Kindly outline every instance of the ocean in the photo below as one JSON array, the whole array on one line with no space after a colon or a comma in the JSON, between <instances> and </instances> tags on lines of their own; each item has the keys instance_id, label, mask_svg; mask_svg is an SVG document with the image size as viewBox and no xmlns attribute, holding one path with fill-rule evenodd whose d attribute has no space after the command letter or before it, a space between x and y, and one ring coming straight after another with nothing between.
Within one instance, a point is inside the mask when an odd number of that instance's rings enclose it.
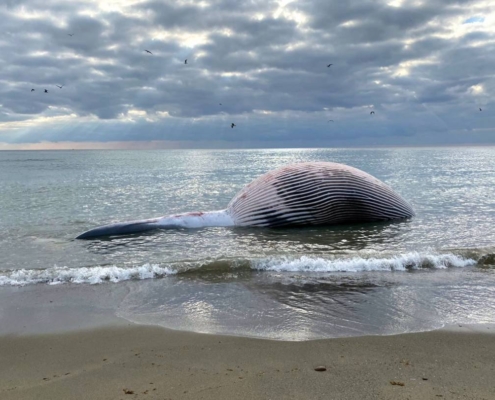
<instances>
[{"instance_id":1,"label":"ocean","mask_svg":"<svg viewBox=\"0 0 495 400\"><path fill-rule=\"evenodd\" d=\"M74 329L120 321L161 326L173 329L286 340L304 340L346 336L383 335L430 330L453 324L493 324L495 320L495 147L463 147L455 148L321 149L102 151L0 151L0 334L17 334ZM76 235L97 226L113 222L149 218L176 213L224 209L240 188L265 172L293 162L330 161L357 167L387 183L413 206L417 216L407 221L353 225L283 229L229 228L180 229L93 240L75 240Z\"/></svg>"}]
</instances>

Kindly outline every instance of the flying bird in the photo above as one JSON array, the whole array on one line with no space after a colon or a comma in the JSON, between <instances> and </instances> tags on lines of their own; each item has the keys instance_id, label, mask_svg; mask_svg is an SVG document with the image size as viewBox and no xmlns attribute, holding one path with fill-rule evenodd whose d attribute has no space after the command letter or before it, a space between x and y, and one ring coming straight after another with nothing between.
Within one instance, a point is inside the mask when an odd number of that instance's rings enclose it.
<instances>
[{"instance_id":1,"label":"flying bird","mask_svg":"<svg viewBox=\"0 0 495 400\"><path fill-rule=\"evenodd\" d=\"M187 59L185 59L184 64L187 64Z\"/></svg>"},{"instance_id":2,"label":"flying bird","mask_svg":"<svg viewBox=\"0 0 495 400\"><path fill-rule=\"evenodd\" d=\"M44 93L48 93L48 90L46 89L45 88Z\"/></svg>"},{"instance_id":3,"label":"flying bird","mask_svg":"<svg viewBox=\"0 0 495 400\"><path fill-rule=\"evenodd\" d=\"M144 51L148 53L153 55L154 54L150 51L145 49Z\"/></svg>"},{"instance_id":4,"label":"flying bird","mask_svg":"<svg viewBox=\"0 0 495 400\"><path fill-rule=\"evenodd\" d=\"M332 120L328 120L327 123L331 121L331 122L335 122Z\"/></svg>"},{"instance_id":5,"label":"flying bird","mask_svg":"<svg viewBox=\"0 0 495 400\"><path fill-rule=\"evenodd\" d=\"M236 125L233 123L231 123L231 128L235 127Z\"/></svg>"},{"instance_id":6,"label":"flying bird","mask_svg":"<svg viewBox=\"0 0 495 400\"><path fill-rule=\"evenodd\" d=\"M219 103L219 105L222 105L222 103Z\"/></svg>"},{"instance_id":7,"label":"flying bird","mask_svg":"<svg viewBox=\"0 0 495 400\"><path fill-rule=\"evenodd\" d=\"M67 34L72 37L74 34Z\"/></svg>"},{"instance_id":8,"label":"flying bird","mask_svg":"<svg viewBox=\"0 0 495 400\"><path fill-rule=\"evenodd\" d=\"M327 67L328 68L334 64L328 64Z\"/></svg>"},{"instance_id":9,"label":"flying bird","mask_svg":"<svg viewBox=\"0 0 495 400\"><path fill-rule=\"evenodd\" d=\"M481 107L480 109L479 107L479 111L482 111Z\"/></svg>"},{"instance_id":10,"label":"flying bird","mask_svg":"<svg viewBox=\"0 0 495 400\"><path fill-rule=\"evenodd\" d=\"M32 90L31 88L31 92L35 91L34 87Z\"/></svg>"},{"instance_id":11,"label":"flying bird","mask_svg":"<svg viewBox=\"0 0 495 400\"><path fill-rule=\"evenodd\" d=\"M63 86L62 84L62 86L56 85L60 90Z\"/></svg>"},{"instance_id":12,"label":"flying bird","mask_svg":"<svg viewBox=\"0 0 495 400\"><path fill-rule=\"evenodd\" d=\"M375 114L374 110L373 112L372 110L370 113L371 116L371 114Z\"/></svg>"}]
</instances>

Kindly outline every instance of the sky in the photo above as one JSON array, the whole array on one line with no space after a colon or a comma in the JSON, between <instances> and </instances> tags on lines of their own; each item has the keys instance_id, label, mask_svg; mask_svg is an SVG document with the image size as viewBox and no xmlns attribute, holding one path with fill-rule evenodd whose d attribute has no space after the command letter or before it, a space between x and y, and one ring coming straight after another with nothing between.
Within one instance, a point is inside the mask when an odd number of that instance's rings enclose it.
<instances>
[{"instance_id":1,"label":"sky","mask_svg":"<svg viewBox=\"0 0 495 400\"><path fill-rule=\"evenodd\" d=\"M383 0L203 0L98 1L89 0L1 0L0 13L0 149L89 149L348 147L385 146L474 145L495 145L495 6L492 0Z\"/></svg>"}]
</instances>

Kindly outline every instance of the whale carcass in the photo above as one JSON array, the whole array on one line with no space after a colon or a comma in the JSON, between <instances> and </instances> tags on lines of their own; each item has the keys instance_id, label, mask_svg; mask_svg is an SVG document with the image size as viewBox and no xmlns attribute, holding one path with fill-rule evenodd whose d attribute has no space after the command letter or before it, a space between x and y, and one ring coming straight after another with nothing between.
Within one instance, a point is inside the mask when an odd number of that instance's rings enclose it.
<instances>
[{"instance_id":1,"label":"whale carcass","mask_svg":"<svg viewBox=\"0 0 495 400\"><path fill-rule=\"evenodd\" d=\"M111 224L92 229L78 236L78 240L97 237L137 233L157 229L182 228L195 228L219 226L284 227L296 226L345 224L404 219L414 216L414 212L410 204L383 182L363 171L343 164L328 162L303 162L289 165L269 172L261 176L243 188L230 202L225 210L202 212L192 212L149 219Z\"/></svg>"}]
</instances>

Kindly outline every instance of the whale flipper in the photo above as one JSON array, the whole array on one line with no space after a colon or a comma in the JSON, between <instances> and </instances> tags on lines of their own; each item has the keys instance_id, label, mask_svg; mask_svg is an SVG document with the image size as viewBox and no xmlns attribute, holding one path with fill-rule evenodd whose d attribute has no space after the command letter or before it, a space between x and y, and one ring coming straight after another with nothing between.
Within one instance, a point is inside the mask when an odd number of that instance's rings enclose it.
<instances>
[{"instance_id":1,"label":"whale flipper","mask_svg":"<svg viewBox=\"0 0 495 400\"><path fill-rule=\"evenodd\" d=\"M155 219L139 220L133 221L123 222L105 225L87 231L76 237L76 239L89 239L97 237L108 236L132 234L136 233L140 233L153 230L160 229L160 225L156 223L160 220L157 218Z\"/></svg>"},{"instance_id":2,"label":"whale flipper","mask_svg":"<svg viewBox=\"0 0 495 400\"><path fill-rule=\"evenodd\" d=\"M210 226L215 227L235 226L234 222L227 210L217 210L219 211L201 212L192 212L161 217L143 220L130 221L105 225L92 229L81 234L75 239L90 239L96 237L122 235L138 233L160 229L177 229L184 228L188 229L201 228Z\"/></svg>"}]
</instances>

